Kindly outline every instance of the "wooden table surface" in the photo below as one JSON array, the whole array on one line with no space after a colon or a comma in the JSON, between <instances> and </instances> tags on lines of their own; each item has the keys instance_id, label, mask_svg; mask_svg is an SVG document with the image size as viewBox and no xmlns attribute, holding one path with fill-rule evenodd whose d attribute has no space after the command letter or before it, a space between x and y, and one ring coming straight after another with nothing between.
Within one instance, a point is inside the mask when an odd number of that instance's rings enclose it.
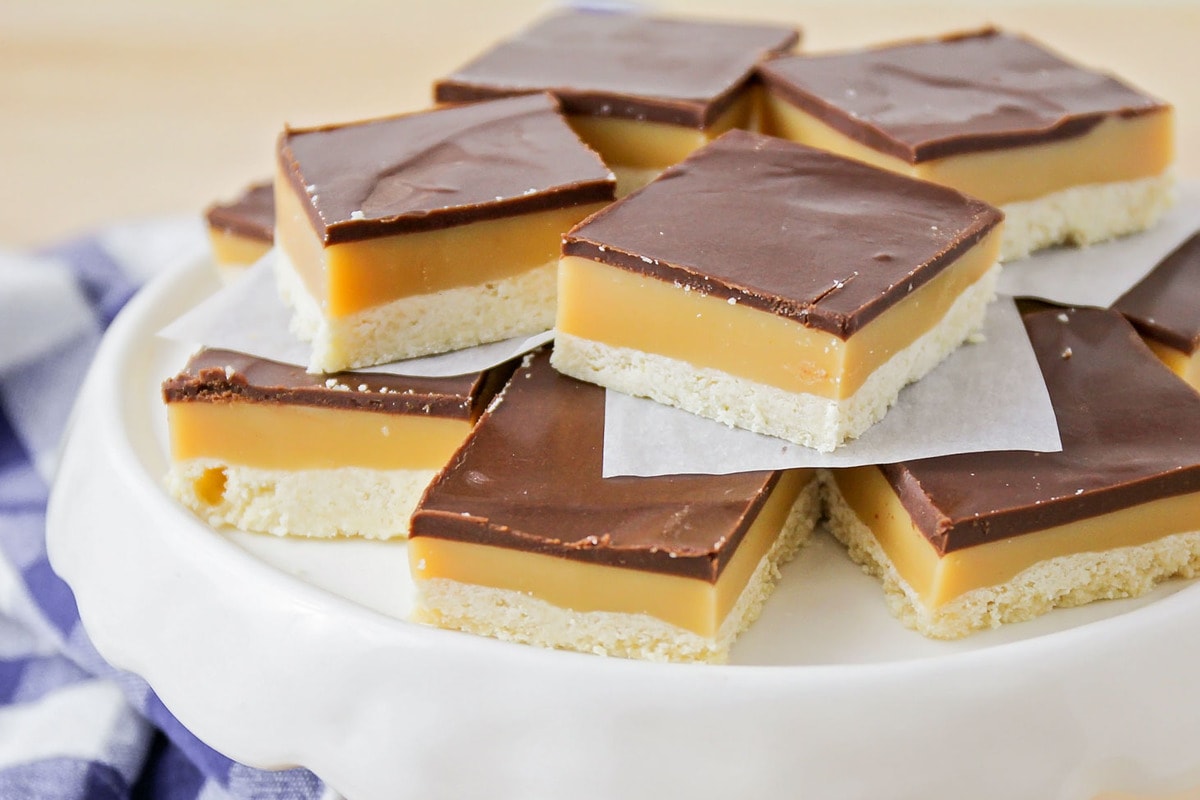
<instances>
[{"instance_id":1,"label":"wooden table surface","mask_svg":"<svg viewBox=\"0 0 1200 800\"><path fill-rule=\"evenodd\" d=\"M550 7L544 0L412 2L389 0L239 2L235 0L109 0L103 3L62 0L3 0L0 19L0 247L31 247L132 217L193 212L270 174L274 139L283 126L336 122L419 109L429 104L429 84L499 37L518 29ZM995 24L1028 33L1080 62L1110 70L1178 107L1178 175L1200 180L1200 3L981 2L812 4L785 0L664 0L647 8L706 17L791 22L803 28L805 49L819 51ZM1200 797L1195 791L1171 796L1172 800Z\"/></svg>"},{"instance_id":2,"label":"wooden table surface","mask_svg":"<svg viewBox=\"0 0 1200 800\"><path fill-rule=\"evenodd\" d=\"M519 28L550 6L544 0L407 2L394 0L238 2L231 0L109 0L103 3L62 0L3 0L0 13L0 246L33 246L134 216L197 211L214 199L232 196L247 182L270 175L274 139L283 126L337 122L422 108L429 104L429 84L497 38ZM1200 179L1200 4L1043 3L1019 6L1006 2L808 4L794 0L663 0L655 9L698 16L785 21L804 28L806 49L817 51L994 24L1027 32L1081 62L1110 70L1178 106L1178 173Z\"/></svg>"}]
</instances>

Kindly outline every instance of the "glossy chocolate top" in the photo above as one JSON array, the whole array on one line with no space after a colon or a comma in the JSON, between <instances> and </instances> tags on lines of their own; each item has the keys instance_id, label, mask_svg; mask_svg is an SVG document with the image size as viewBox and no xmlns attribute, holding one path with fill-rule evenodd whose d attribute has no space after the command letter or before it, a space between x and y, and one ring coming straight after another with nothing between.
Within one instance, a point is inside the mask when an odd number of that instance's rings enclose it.
<instances>
[{"instance_id":1,"label":"glossy chocolate top","mask_svg":"<svg viewBox=\"0 0 1200 800\"><path fill-rule=\"evenodd\" d=\"M510 375L516 361L483 372L443 378L424 378L364 372L341 372L322 375L307 373L304 367L284 364L226 350L204 349L193 355L179 375L164 381L162 389L165 402L252 402L310 406L475 420Z\"/></svg>"},{"instance_id":2,"label":"glossy chocolate top","mask_svg":"<svg viewBox=\"0 0 1200 800\"><path fill-rule=\"evenodd\" d=\"M439 229L471 222L613 199L615 180L596 154L580 141L559 113L556 101L547 94L536 94L336 126L288 130L280 137L278 153L281 169L306 208L315 230L327 245L399 233Z\"/></svg>"},{"instance_id":3,"label":"glossy chocolate top","mask_svg":"<svg viewBox=\"0 0 1200 800\"><path fill-rule=\"evenodd\" d=\"M999 210L947 188L912 179L780 139L733 130L669 169L657 180L588 218L564 237L564 252L681 284L699 292L755 307L845 338L946 268L1002 220Z\"/></svg>"},{"instance_id":4,"label":"glossy chocolate top","mask_svg":"<svg viewBox=\"0 0 1200 800\"><path fill-rule=\"evenodd\" d=\"M274 234L275 214L273 186L271 182L251 184L240 196L228 203L215 203L206 210L205 217L209 227L231 234L265 242L273 242Z\"/></svg>"},{"instance_id":5,"label":"glossy chocolate top","mask_svg":"<svg viewBox=\"0 0 1200 800\"><path fill-rule=\"evenodd\" d=\"M1082 135L1109 116L1128 117L1164 109L1165 104L1108 75L1072 64L1028 39L992 29L839 54L794 56L772 60L759 70L769 90L858 142L911 163L957 154L1020 146Z\"/></svg>"},{"instance_id":6,"label":"glossy chocolate top","mask_svg":"<svg viewBox=\"0 0 1200 800\"><path fill-rule=\"evenodd\" d=\"M487 410L468 439L427 490L413 517L411 535L482 543L601 564L682 575L715 582L778 479L777 471L726 475L601 478L605 389L558 374L549 363L549 350L541 350L516 372L497 403Z\"/></svg>"},{"instance_id":7,"label":"glossy chocolate top","mask_svg":"<svg viewBox=\"0 0 1200 800\"><path fill-rule=\"evenodd\" d=\"M959 454L880 467L921 531L941 554L1104 514L1157 499L1200 491L1200 396L1159 362L1120 314L1112 310L1051 308L1024 314L1024 321L1044 375L1059 426L1063 450L1057 453L1007 452Z\"/></svg>"},{"instance_id":8,"label":"glossy chocolate top","mask_svg":"<svg viewBox=\"0 0 1200 800\"><path fill-rule=\"evenodd\" d=\"M1187 354L1193 354L1200 346L1200 233L1199 231L1160 262L1146 277L1117 300L1112 306L1124 315L1144 337L1161 343Z\"/></svg>"},{"instance_id":9,"label":"glossy chocolate top","mask_svg":"<svg viewBox=\"0 0 1200 800\"><path fill-rule=\"evenodd\" d=\"M606 11L568 10L549 16L514 37L499 44L434 85L437 102L457 102L545 90L555 93L568 113L636 119L700 128L708 126L731 104L752 77L754 65L769 54L790 51L800 39L796 30L790 27L672 19Z\"/></svg>"}]
</instances>

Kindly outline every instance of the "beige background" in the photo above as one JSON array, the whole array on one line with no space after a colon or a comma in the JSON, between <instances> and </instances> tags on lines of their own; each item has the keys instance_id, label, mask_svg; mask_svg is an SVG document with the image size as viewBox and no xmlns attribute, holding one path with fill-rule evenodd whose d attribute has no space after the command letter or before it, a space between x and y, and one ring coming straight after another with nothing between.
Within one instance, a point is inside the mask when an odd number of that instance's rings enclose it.
<instances>
[{"instance_id":1,"label":"beige background","mask_svg":"<svg viewBox=\"0 0 1200 800\"><path fill-rule=\"evenodd\" d=\"M283 126L335 122L421 108L429 103L429 83L499 37L520 27L551 5L543 0L406 2L402 0L243 2L236 0L111 0L107 2L4 0L0 9L0 246L33 246L131 216L196 211L214 199L232 196L248 181L269 175L274 138ZM781 0L664 0L650 7L693 15L786 21L802 26L810 51L857 45L996 23L1034 35L1079 61L1109 69L1179 106L1179 174L1200 179L1200 3L1056 3L964 2L920 5L906 2L818 4Z\"/></svg>"}]
</instances>

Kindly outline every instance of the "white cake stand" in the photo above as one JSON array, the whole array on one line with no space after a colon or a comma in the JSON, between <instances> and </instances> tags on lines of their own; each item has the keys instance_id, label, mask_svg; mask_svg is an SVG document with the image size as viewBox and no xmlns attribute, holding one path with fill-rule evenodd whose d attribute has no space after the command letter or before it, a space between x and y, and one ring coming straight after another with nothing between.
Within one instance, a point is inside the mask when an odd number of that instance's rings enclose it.
<instances>
[{"instance_id":1,"label":"white cake stand","mask_svg":"<svg viewBox=\"0 0 1200 800\"><path fill-rule=\"evenodd\" d=\"M904 629L884 611L881 590L822 535L791 564L759 623L738 643L730 666L660 665L533 649L420 626L405 621L411 592L404 543L294 541L213 531L174 503L160 487L166 466L165 417L157 387L186 360L186 349L153 336L156 330L217 286L209 265L193 263L148 285L112 326L86 383L51 499L48 536L52 563L75 591L84 625L100 652L114 664L144 676L173 713L203 740L234 759L258 767L306 766L352 800L411 798L696 798L767 797L1084 800L1103 790L1165 792L1200 786L1200 585L1175 582L1140 600L1092 604L954 643L931 642Z\"/></svg>"}]
</instances>

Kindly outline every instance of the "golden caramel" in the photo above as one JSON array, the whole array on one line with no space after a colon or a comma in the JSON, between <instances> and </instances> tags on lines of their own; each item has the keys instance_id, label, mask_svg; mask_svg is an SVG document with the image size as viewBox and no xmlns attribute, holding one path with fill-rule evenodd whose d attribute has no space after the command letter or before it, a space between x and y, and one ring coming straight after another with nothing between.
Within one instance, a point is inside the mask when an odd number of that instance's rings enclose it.
<instances>
[{"instance_id":1,"label":"golden caramel","mask_svg":"<svg viewBox=\"0 0 1200 800\"><path fill-rule=\"evenodd\" d=\"M208 233L214 261L219 266L248 266L256 262L272 248L271 242L210 228Z\"/></svg>"},{"instance_id":2,"label":"golden caramel","mask_svg":"<svg viewBox=\"0 0 1200 800\"><path fill-rule=\"evenodd\" d=\"M688 577L613 567L494 546L421 536L409 540L408 548L411 568L416 581L439 578L528 594L554 605L581 613L599 611L649 615L708 638L716 635L762 559L776 539L801 491L814 478L811 470L793 470L784 473L715 583Z\"/></svg>"},{"instance_id":3,"label":"golden caramel","mask_svg":"<svg viewBox=\"0 0 1200 800\"><path fill-rule=\"evenodd\" d=\"M167 404L172 458L177 462L200 458L214 459L226 464L280 470L326 469L349 466L386 470L405 469L441 469L472 428L469 420L272 403L214 402L173 402Z\"/></svg>"},{"instance_id":4,"label":"golden caramel","mask_svg":"<svg viewBox=\"0 0 1200 800\"><path fill-rule=\"evenodd\" d=\"M1157 341L1149 339L1144 339L1145 343L1159 359L1178 376L1195 388L1200 389L1200 352L1186 353Z\"/></svg>"},{"instance_id":5,"label":"golden caramel","mask_svg":"<svg viewBox=\"0 0 1200 800\"><path fill-rule=\"evenodd\" d=\"M285 175L276 177L276 240L326 317L339 318L399 299L506 279L554 261L560 249L562 233L605 204L593 203L465 224L441 229L392 235L324 246Z\"/></svg>"},{"instance_id":6,"label":"golden caramel","mask_svg":"<svg viewBox=\"0 0 1200 800\"><path fill-rule=\"evenodd\" d=\"M559 265L558 331L585 339L662 355L786 390L841 400L854 394L874 370L936 325L965 289L980 279L995 263L1001 234L997 228L932 280L919 287L846 340L792 320L722 298L701 295L648 276L574 256L563 257Z\"/></svg>"},{"instance_id":7,"label":"golden caramel","mask_svg":"<svg viewBox=\"0 0 1200 800\"><path fill-rule=\"evenodd\" d=\"M1034 199L1075 186L1130 181L1164 174L1174 159L1174 118L1172 109L1126 118L1111 116L1082 136L1030 145L948 156L914 164L883 153L853 139L776 95L768 95L764 103L764 129L767 133L826 150L902 174L946 185L995 205Z\"/></svg>"},{"instance_id":8,"label":"golden caramel","mask_svg":"<svg viewBox=\"0 0 1200 800\"><path fill-rule=\"evenodd\" d=\"M1200 530L1200 522L1195 495L1183 495L1153 501L1095 517L953 551L941 557L911 519L896 494L877 467L869 466L834 471L834 479L841 494L861 522L868 527L899 575L929 608L936 608L972 590L1006 583L1034 564L1057 557L1147 544L1172 534Z\"/></svg>"},{"instance_id":9,"label":"golden caramel","mask_svg":"<svg viewBox=\"0 0 1200 800\"><path fill-rule=\"evenodd\" d=\"M701 129L650 121L588 115L570 115L567 120L577 134L612 167L616 166L662 170L682 160L694 151L728 130L735 128L747 128L751 123L758 100L757 91L746 91L707 128Z\"/></svg>"}]
</instances>

